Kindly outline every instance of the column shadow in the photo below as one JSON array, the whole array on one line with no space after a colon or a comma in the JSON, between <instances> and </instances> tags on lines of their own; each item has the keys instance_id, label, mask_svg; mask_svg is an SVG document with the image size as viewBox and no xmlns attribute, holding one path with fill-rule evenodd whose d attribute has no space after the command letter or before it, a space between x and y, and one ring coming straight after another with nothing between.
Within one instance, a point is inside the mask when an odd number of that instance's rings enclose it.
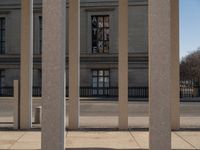
<instances>
[{"instance_id":1,"label":"column shadow","mask_svg":"<svg viewBox=\"0 0 200 150\"><path fill-rule=\"evenodd\" d=\"M64 150L120 150L120 149L106 148L67 148ZM123 149L124 150L143 150L141 149ZM122 149L121 149L121 150L122 150Z\"/></svg>"}]
</instances>

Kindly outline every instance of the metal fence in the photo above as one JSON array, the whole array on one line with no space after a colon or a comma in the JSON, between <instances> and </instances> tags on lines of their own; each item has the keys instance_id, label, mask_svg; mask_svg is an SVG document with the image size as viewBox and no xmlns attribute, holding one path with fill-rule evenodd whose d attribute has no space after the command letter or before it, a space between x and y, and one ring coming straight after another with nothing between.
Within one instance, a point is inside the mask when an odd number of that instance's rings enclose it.
<instances>
[{"instance_id":1,"label":"metal fence","mask_svg":"<svg viewBox=\"0 0 200 150\"><path fill-rule=\"evenodd\" d=\"M200 84L199 80L184 80L186 81L181 81L180 84L180 97L183 98L195 98L200 97Z\"/></svg>"},{"instance_id":2,"label":"metal fence","mask_svg":"<svg viewBox=\"0 0 200 150\"><path fill-rule=\"evenodd\" d=\"M0 97L10 97L14 95L13 87L0 87Z\"/></svg>"},{"instance_id":3,"label":"metal fence","mask_svg":"<svg viewBox=\"0 0 200 150\"><path fill-rule=\"evenodd\" d=\"M118 88L116 87L109 87L105 88L105 87L100 88L92 87L81 87L80 90L80 96L83 97L118 97ZM147 98L148 96L148 88L146 87L129 87L128 91L129 95L129 97L136 98ZM41 87L34 87L33 90L33 96L36 97L40 97L41 95ZM66 88L66 97L68 97L68 88Z\"/></svg>"},{"instance_id":4,"label":"metal fence","mask_svg":"<svg viewBox=\"0 0 200 150\"><path fill-rule=\"evenodd\" d=\"M99 88L89 87L80 87L80 96L83 97L106 97L104 98L109 97L113 98L114 97L118 97L118 87ZM185 98L199 98L200 100L200 85L195 84L190 82L181 82L180 87L180 98L184 99ZM128 94L129 98L148 98L148 87L129 87L128 90ZM13 87L0 87L0 97L9 97L13 96ZM33 96L36 97L41 97L42 90L41 87L33 87ZM68 97L68 88L66 88L66 97Z\"/></svg>"}]
</instances>

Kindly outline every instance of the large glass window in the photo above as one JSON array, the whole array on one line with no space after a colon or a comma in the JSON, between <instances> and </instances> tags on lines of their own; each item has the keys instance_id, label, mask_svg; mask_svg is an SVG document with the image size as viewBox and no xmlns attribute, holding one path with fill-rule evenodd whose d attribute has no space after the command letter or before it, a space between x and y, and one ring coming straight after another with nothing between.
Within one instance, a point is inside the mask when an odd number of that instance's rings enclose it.
<instances>
[{"instance_id":1,"label":"large glass window","mask_svg":"<svg viewBox=\"0 0 200 150\"><path fill-rule=\"evenodd\" d=\"M4 17L0 17L0 54L5 54L5 18Z\"/></svg>"},{"instance_id":2,"label":"large glass window","mask_svg":"<svg viewBox=\"0 0 200 150\"><path fill-rule=\"evenodd\" d=\"M91 15L92 32L92 53L108 53L109 51L109 40L110 30L109 19L109 15L93 15L92 17Z\"/></svg>"},{"instance_id":3,"label":"large glass window","mask_svg":"<svg viewBox=\"0 0 200 150\"><path fill-rule=\"evenodd\" d=\"M92 71L92 83L93 91L93 95L105 95L109 94L107 93L108 91L107 89L110 85L110 70L106 69L102 69L96 70L97 69L93 70Z\"/></svg>"}]
</instances>

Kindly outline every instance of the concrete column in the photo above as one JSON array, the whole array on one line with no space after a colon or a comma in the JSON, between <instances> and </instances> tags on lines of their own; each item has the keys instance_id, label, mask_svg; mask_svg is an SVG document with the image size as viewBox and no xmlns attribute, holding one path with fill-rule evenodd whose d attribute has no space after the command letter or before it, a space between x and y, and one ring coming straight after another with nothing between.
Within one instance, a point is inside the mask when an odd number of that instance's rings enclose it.
<instances>
[{"instance_id":1,"label":"concrete column","mask_svg":"<svg viewBox=\"0 0 200 150\"><path fill-rule=\"evenodd\" d=\"M43 0L43 39L42 62L43 60L42 67L42 126L42 150L64 150L65 124L64 126L65 118L65 52L66 44L65 46L66 38L66 0Z\"/></svg>"},{"instance_id":2,"label":"concrete column","mask_svg":"<svg viewBox=\"0 0 200 150\"><path fill-rule=\"evenodd\" d=\"M150 125L149 129L150 133L149 138L150 150L171 150L171 100L172 96L171 92L172 86L171 87L172 81L172 69L171 63L172 59L171 50L172 43L171 42L171 0L150 0L149 3L149 87L150 91L149 92L150 114Z\"/></svg>"},{"instance_id":3,"label":"concrete column","mask_svg":"<svg viewBox=\"0 0 200 150\"><path fill-rule=\"evenodd\" d=\"M128 129L128 0L119 0L119 13L118 11L119 16L118 20L119 34L119 57L118 55L119 59L118 79L119 95L119 129Z\"/></svg>"},{"instance_id":4,"label":"concrete column","mask_svg":"<svg viewBox=\"0 0 200 150\"><path fill-rule=\"evenodd\" d=\"M18 80L14 80L14 116L13 114L14 118L14 122L13 120L14 124L14 129L19 129L19 109L20 111L19 106L19 85Z\"/></svg>"},{"instance_id":5,"label":"concrete column","mask_svg":"<svg viewBox=\"0 0 200 150\"><path fill-rule=\"evenodd\" d=\"M172 45L171 52L171 58L172 58L171 62L171 66L174 66L171 68L172 74L172 82L171 87L172 85L171 92L172 96L171 110L171 124L172 130L178 130L180 127L180 85L179 80L180 82L179 75L179 0L172 0L171 3L171 47Z\"/></svg>"},{"instance_id":6,"label":"concrete column","mask_svg":"<svg viewBox=\"0 0 200 150\"><path fill-rule=\"evenodd\" d=\"M20 81L20 128L23 129L30 129L32 125L32 83L33 57L33 8L33 0L21 0L21 48L21 52Z\"/></svg>"},{"instance_id":7,"label":"concrete column","mask_svg":"<svg viewBox=\"0 0 200 150\"><path fill-rule=\"evenodd\" d=\"M79 119L80 105L79 97L80 77L80 0L69 0L69 129L77 129L79 126Z\"/></svg>"}]
</instances>

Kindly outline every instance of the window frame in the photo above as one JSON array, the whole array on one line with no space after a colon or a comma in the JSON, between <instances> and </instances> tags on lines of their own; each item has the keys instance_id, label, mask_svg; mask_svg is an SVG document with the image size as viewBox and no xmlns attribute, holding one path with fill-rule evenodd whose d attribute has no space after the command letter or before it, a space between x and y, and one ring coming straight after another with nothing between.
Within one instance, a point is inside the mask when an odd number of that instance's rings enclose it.
<instances>
[{"instance_id":1,"label":"window frame","mask_svg":"<svg viewBox=\"0 0 200 150\"><path fill-rule=\"evenodd\" d=\"M116 53L117 46L115 42L117 39L117 32L113 32L116 30L116 26L115 25L117 22L115 18L116 18L116 16L115 14L117 10L114 8L107 7L103 8L89 8L85 9L87 17L87 19L85 25L86 26L82 26L87 30L83 30L85 31L84 38L85 36L85 41L83 42L87 45L84 45L82 42L83 48L87 49L84 51L88 54L97 55L106 55L112 53ZM109 19L110 25L109 23L110 28L109 47L109 53L92 53L92 33L91 20L91 16L93 16L94 15L109 15Z\"/></svg>"},{"instance_id":2,"label":"window frame","mask_svg":"<svg viewBox=\"0 0 200 150\"><path fill-rule=\"evenodd\" d=\"M107 92L109 91L106 89L110 88L111 83L110 78L111 80L111 76L110 72L111 73L110 69L92 69L91 72L92 77L92 81L93 95L100 95L98 96L107 95L109 94ZM102 86L98 85L100 84L100 80L98 79L103 78L103 83L102 81L103 85ZM108 80L108 86L105 85L106 83L105 79L108 78L109 82ZM96 86L94 86L94 82L95 83L93 79L96 78ZM100 71L103 71L103 75L100 75ZM108 75L105 74L106 70L108 73ZM96 75L94 75L94 72L96 72ZM95 93L94 91L96 90L96 94ZM102 93L99 92L102 91Z\"/></svg>"},{"instance_id":3,"label":"window frame","mask_svg":"<svg viewBox=\"0 0 200 150\"><path fill-rule=\"evenodd\" d=\"M109 53L110 49L110 15L91 15L91 45L92 43L91 48L91 50L93 54L100 54ZM109 36L108 40L105 40L105 30L108 30L109 32ZM95 17L97 21L97 25L96 28L93 27L93 18ZM99 32L98 32L101 28L102 35L102 37L103 35L102 40L99 40L98 38ZM97 39L95 41L93 37L94 36L93 31L93 29L97 29L96 30L97 34L96 32ZM99 27L99 18L100 18L104 19L102 20L103 26L101 27ZM102 53L100 50L98 46L99 41L100 42L102 42ZM105 20L106 16L108 19L108 25L106 28L105 24ZM96 42L97 46L96 52L95 53L93 43ZM108 43L108 48L106 51L105 48L105 43Z\"/></svg>"}]
</instances>

